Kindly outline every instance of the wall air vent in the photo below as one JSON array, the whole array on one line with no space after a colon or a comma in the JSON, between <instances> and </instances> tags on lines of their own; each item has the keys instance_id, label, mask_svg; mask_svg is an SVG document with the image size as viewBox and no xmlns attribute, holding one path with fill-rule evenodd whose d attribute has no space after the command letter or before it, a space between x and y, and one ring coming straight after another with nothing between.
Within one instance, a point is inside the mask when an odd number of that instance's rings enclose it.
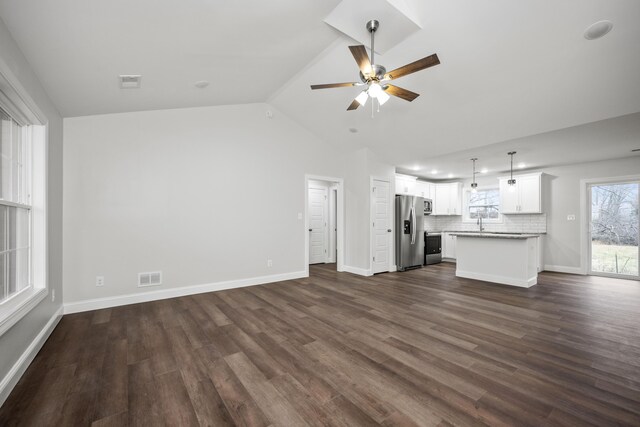
<instances>
[{"instance_id":1,"label":"wall air vent","mask_svg":"<svg viewBox=\"0 0 640 427\"><path fill-rule=\"evenodd\" d=\"M133 89L141 87L141 81L142 75L119 75L119 82L120 88L125 89Z\"/></svg>"},{"instance_id":2,"label":"wall air vent","mask_svg":"<svg viewBox=\"0 0 640 427\"><path fill-rule=\"evenodd\" d=\"M162 272L147 272L143 273L138 273L138 287L159 286L162 282Z\"/></svg>"}]
</instances>

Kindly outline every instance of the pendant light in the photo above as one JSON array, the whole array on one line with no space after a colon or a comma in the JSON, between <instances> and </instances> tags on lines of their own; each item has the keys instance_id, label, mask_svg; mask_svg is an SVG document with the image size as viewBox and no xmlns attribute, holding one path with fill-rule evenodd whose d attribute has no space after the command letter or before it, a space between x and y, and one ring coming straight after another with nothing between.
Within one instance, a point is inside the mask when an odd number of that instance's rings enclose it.
<instances>
[{"instance_id":1,"label":"pendant light","mask_svg":"<svg viewBox=\"0 0 640 427\"><path fill-rule=\"evenodd\" d=\"M510 193L515 191L515 187L516 181L513 177L513 157L516 153L517 152L513 151L508 153L508 154L511 158L510 163L510 178L508 181L509 189Z\"/></svg>"},{"instance_id":2,"label":"pendant light","mask_svg":"<svg viewBox=\"0 0 640 427\"><path fill-rule=\"evenodd\" d=\"M475 158L470 159L473 163L473 179L471 185L471 192L473 193L477 193L477 188L478 184L477 184L475 179L476 175L476 168L475 170L476 161L479 159Z\"/></svg>"}]
</instances>

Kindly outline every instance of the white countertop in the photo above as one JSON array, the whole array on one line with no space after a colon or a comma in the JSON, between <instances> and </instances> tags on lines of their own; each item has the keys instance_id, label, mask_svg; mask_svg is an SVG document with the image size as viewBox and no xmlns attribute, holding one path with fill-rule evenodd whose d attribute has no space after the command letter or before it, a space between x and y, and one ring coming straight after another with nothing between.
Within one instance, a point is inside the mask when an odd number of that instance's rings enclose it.
<instances>
[{"instance_id":1,"label":"white countertop","mask_svg":"<svg viewBox=\"0 0 640 427\"><path fill-rule=\"evenodd\" d=\"M535 238L541 236L538 234L512 234L502 233L480 232L454 232L450 235L461 237L489 238L508 239L520 239Z\"/></svg>"}]
</instances>

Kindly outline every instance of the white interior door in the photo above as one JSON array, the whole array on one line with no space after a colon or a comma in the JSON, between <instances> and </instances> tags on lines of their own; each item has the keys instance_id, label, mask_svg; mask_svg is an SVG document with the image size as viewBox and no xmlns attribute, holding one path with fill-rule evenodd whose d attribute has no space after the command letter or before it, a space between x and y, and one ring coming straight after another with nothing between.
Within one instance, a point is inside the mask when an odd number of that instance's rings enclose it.
<instances>
[{"instance_id":1,"label":"white interior door","mask_svg":"<svg viewBox=\"0 0 640 427\"><path fill-rule=\"evenodd\" d=\"M309 264L326 263L328 238L327 237L327 208L328 204L327 197L327 189L311 188L309 190L309 246Z\"/></svg>"},{"instance_id":2,"label":"white interior door","mask_svg":"<svg viewBox=\"0 0 640 427\"><path fill-rule=\"evenodd\" d=\"M373 254L372 267L373 274L389 271L389 257L391 233L391 216L389 206L389 182L374 179L372 193L372 225L373 229L372 238L372 250Z\"/></svg>"}]
</instances>

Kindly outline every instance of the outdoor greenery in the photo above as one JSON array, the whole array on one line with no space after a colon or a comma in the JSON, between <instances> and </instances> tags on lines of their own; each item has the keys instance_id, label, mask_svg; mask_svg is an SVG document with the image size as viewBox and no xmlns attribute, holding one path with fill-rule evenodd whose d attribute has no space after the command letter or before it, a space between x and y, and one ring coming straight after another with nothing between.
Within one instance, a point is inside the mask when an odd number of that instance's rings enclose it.
<instances>
[{"instance_id":1,"label":"outdoor greenery","mask_svg":"<svg viewBox=\"0 0 640 427\"><path fill-rule=\"evenodd\" d=\"M475 193L469 193L468 209L469 209L468 215L470 219L475 219L479 218L488 219L499 219L500 194L498 189L487 189L485 190L479 190Z\"/></svg>"},{"instance_id":2,"label":"outdoor greenery","mask_svg":"<svg viewBox=\"0 0 640 427\"><path fill-rule=\"evenodd\" d=\"M638 246L619 246L599 244L592 244L592 270L605 273L616 273L628 275L638 275Z\"/></svg>"},{"instance_id":3,"label":"outdoor greenery","mask_svg":"<svg viewBox=\"0 0 640 427\"><path fill-rule=\"evenodd\" d=\"M638 203L640 185L636 183L617 184L593 186L591 194L592 204L591 226L592 244L592 271L633 275L638 275L639 216Z\"/></svg>"}]
</instances>

